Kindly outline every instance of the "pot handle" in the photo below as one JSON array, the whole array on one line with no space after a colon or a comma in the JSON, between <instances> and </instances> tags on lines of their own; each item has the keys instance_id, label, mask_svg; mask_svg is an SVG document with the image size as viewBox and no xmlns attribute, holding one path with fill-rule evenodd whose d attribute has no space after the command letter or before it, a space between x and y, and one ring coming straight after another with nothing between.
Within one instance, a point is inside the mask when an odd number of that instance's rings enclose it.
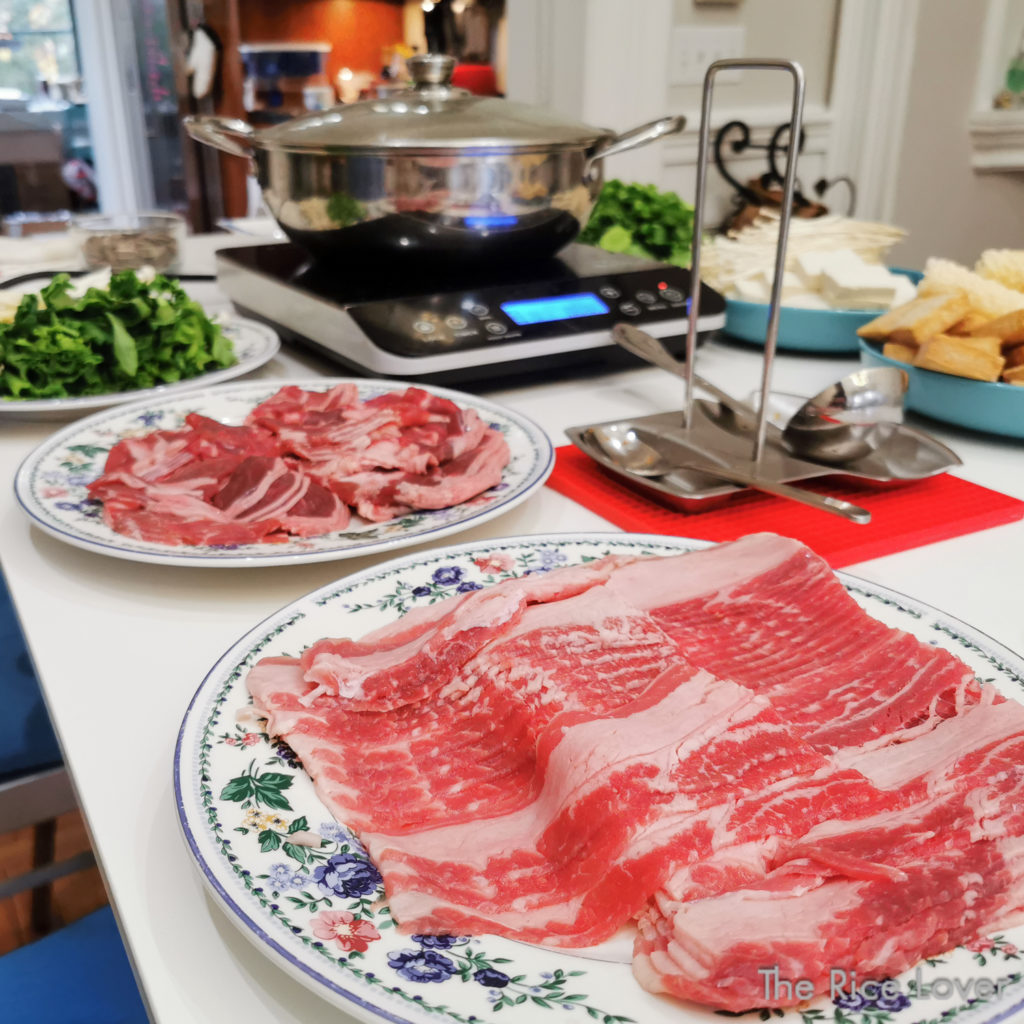
<instances>
[{"instance_id":1,"label":"pot handle","mask_svg":"<svg viewBox=\"0 0 1024 1024\"><path fill-rule=\"evenodd\" d=\"M240 119L215 116L198 116L190 115L183 118L183 125L187 133L198 142L206 144L230 154L247 158L251 157L254 144L255 134L251 126Z\"/></svg>"},{"instance_id":2,"label":"pot handle","mask_svg":"<svg viewBox=\"0 0 1024 1024\"><path fill-rule=\"evenodd\" d=\"M683 115L665 117L645 124L613 137L589 155L587 170L589 171L596 161L652 142L665 135L677 133L683 130L687 119Z\"/></svg>"}]
</instances>

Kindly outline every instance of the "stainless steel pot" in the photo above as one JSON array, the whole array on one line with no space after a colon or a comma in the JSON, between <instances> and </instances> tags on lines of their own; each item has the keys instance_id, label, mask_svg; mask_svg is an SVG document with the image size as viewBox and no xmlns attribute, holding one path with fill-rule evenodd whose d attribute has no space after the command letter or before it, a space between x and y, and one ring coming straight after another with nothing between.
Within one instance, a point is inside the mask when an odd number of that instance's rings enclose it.
<instances>
[{"instance_id":1,"label":"stainless steel pot","mask_svg":"<svg viewBox=\"0 0 1024 1024\"><path fill-rule=\"evenodd\" d=\"M549 256L574 239L586 222L603 181L602 159L683 129L684 117L667 117L622 134L568 121L543 109L496 98L476 96L449 85L455 59L442 55L423 55L407 61L414 86L391 96L312 113L258 132L241 120L215 117L187 117L183 124L194 139L235 155L251 159L266 204L284 231L320 260L341 260L350 264L410 257L442 257L467 262L516 260Z\"/></svg>"}]
</instances>

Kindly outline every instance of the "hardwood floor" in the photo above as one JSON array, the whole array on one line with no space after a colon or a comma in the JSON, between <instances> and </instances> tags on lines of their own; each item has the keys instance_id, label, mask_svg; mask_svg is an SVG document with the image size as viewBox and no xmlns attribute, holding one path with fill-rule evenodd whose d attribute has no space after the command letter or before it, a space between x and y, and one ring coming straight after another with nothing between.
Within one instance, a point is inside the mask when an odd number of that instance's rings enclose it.
<instances>
[{"instance_id":1,"label":"hardwood floor","mask_svg":"<svg viewBox=\"0 0 1024 1024\"><path fill-rule=\"evenodd\" d=\"M54 928L72 922L106 904L107 897L98 869L94 867L57 880L53 885ZM25 892L0 902L0 956L40 937L32 932L30 913L31 892ZM31 868L33 831L28 828L19 831L0 835L0 878L10 878ZM76 810L57 819L56 858L61 859L89 849L89 841L83 821Z\"/></svg>"}]
</instances>

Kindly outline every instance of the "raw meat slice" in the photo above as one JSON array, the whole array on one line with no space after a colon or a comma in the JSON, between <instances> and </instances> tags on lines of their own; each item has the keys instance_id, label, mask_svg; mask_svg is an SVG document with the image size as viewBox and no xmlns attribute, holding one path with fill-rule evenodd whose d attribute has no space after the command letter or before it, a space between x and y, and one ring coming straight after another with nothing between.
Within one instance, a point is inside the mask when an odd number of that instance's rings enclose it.
<instances>
[{"instance_id":1,"label":"raw meat slice","mask_svg":"<svg viewBox=\"0 0 1024 1024\"><path fill-rule=\"evenodd\" d=\"M587 945L611 934L630 916L640 916L635 971L644 986L732 1010L797 1001L789 991L767 999L759 967L778 964L781 979L810 979L820 992L833 965L876 978L1019 916L1024 898L1023 707L1004 701L951 655L870 619L819 560L795 542L762 534L697 553L552 571L538 584L521 580L440 603L359 640L321 641L298 659L265 659L252 670L247 683L269 727L297 750L329 809L359 832L381 870L399 927L413 931L494 932L557 945Z\"/></svg>"},{"instance_id":2,"label":"raw meat slice","mask_svg":"<svg viewBox=\"0 0 1024 1024\"><path fill-rule=\"evenodd\" d=\"M528 577L508 588L523 595L528 606L513 620L516 628L494 638L472 658L430 681L429 699L414 700L388 711L355 711L347 700L324 691L345 685L318 673L315 681L305 680L299 659L263 659L250 673L247 681L258 706L269 715L268 729L287 737L315 781L320 795L340 820L379 830L399 831L505 812L528 803L541 780L536 778L537 735L558 714L570 711L611 711L639 695L675 655L675 648L646 615L630 616L600 585L550 603L528 604L534 585L540 593L553 594L556 574L546 577ZM422 634L403 647L410 677L446 620L426 621ZM385 662L394 679L402 679L402 662ZM569 577L570 589L578 588L582 574L575 569ZM462 609L487 592L478 591L461 600ZM365 704L361 690L354 703Z\"/></svg>"},{"instance_id":3,"label":"raw meat slice","mask_svg":"<svg viewBox=\"0 0 1024 1024\"><path fill-rule=\"evenodd\" d=\"M325 481L377 469L392 469L414 474L424 474L480 445L487 428L473 410L461 410L455 403L412 386L402 393L391 392L360 402L339 391L332 400L317 399L306 404L302 392L294 388L279 399L272 399L255 409L246 422L265 424L276 432L284 449L312 463L319 478Z\"/></svg>"},{"instance_id":4,"label":"raw meat slice","mask_svg":"<svg viewBox=\"0 0 1024 1024\"><path fill-rule=\"evenodd\" d=\"M857 820L823 820L785 854L789 859L763 878L705 899L687 898L672 879L641 918L634 969L644 987L734 1010L792 1003L792 985L798 978L813 981L815 992L828 991L836 971L844 979L895 976L925 957L938 955L987 931L1019 923L1023 917L1024 850L1019 838L1024 828L1024 811L1020 799L1024 770L1024 706L988 703L966 709L961 720L951 719L893 749L865 754L860 763L891 805L863 810ZM885 865L889 874L855 870L858 864ZM780 987L762 972L777 965Z\"/></svg>"},{"instance_id":5,"label":"raw meat slice","mask_svg":"<svg viewBox=\"0 0 1024 1024\"><path fill-rule=\"evenodd\" d=\"M398 471L384 472L378 470L338 476L326 475L315 464L310 472L337 493L365 519L372 521L384 521L406 513L413 509L440 509L461 503L500 483L502 472L510 457L507 443L499 432L488 429L477 446L428 473L416 474Z\"/></svg>"},{"instance_id":6,"label":"raw meat slice","mask_svg":"<svg viewBox=\"0 0 1024 1024\"><path fill-rule=\"evenodd\" d=\"M358 387L352 383L345 383L321 392L306 391L295 385L284 386L268 399L256 406L247 416L246 423L260 425L275 431L282 426L294 426L307 421L313 413L332 412L356 407L359 403Z\"/></svg>"},{"instance_id":7,"label":"raw meat slice","mask_svg":"<svg viewBox=\"0 0 1024 1024\"><path fill-rule=\"evenodd\" d=\"M948 651L927 645L866 615L825 564L796 542L789 541L788 554L775 566L756 573L719 594L698 593L678 599L659 594L638 599L694 663L752 688L769 698L781 715L821 750L830 752L869 745L884 745L933 728L937 723L980 700L980 688L971 671ZM693 553L691 571L700 572L700 562L713 560L713 550ZM774 544L769 538L747 539L749 545ZM894 690L890 684L898 666L900 683Z\"/></svg>"},{"instance_id":8,"label":"raw meat slice","mask_svg":"<svg viewBox=\"0 0 1024 1024\"><path fill-rule=\"evenodd\" d=\"M289 536L312 537L347 528L352 504L369 520L379 522L416 509L437 509L464 502L498 483L511 454L500 433L487 427L474 412L416 387L361 402L355 384L342 384L324 392L310 392L288 385L251 411L243 426L228 426L196 413L188 414L184 429L122 440L109 453L103 474L89 485L90 496L103 502L104 521L117 532L156 543L228 545L285 541Z\"/></svg>"},{"instance_id":9,"label":"raw meat slice","mask_svg":"<svg viewBox=\"0 0 1024 1024\"><path fill-rule=\"evenodd\" d=\"M226 545L287 540L289 533L302 537L345 528L350 519L349 509L336 496L289 467L282 459L259 456L192 463L176 471L167 482L144 482L125 473L107 474L91 485L92 493L103 500L104 519L118 532L142 540L164 543L182 542L195 544Z\"/></svg>"}]
</instances>

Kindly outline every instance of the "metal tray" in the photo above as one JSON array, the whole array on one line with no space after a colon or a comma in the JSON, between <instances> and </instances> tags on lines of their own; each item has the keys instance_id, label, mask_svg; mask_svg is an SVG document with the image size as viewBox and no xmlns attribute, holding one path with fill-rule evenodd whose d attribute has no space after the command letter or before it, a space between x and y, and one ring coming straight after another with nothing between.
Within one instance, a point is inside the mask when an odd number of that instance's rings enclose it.
<instances>
[{"instance_id":1,"label":"metal tray","mask_svg":"<svg viewBox=\"0 0 1024 1024\"><path fill-rule=\"evenodd\" d=\"M712 401L698 400L693 403L693 422L689 436L683 424L683 410L613 420L567 428L565 432L574 445L614 476L653 499L685 512L707 511L750 489L729 483L701 471L681 468L658 478L643 477L623 469L606 455L590 433L597 427L615 424L647 429L669 439L690 437L695 444L738 465L749 463L753 433L736 420L730 412ZM913 482L942 473L962 463L952 450L922 431L902 424L883 447L860 459L838 466L792 457L770 436L766 443L760 466L767 479L790 483L826 477L867 481L882 487Z\"/></svg>"}]
</instances>

